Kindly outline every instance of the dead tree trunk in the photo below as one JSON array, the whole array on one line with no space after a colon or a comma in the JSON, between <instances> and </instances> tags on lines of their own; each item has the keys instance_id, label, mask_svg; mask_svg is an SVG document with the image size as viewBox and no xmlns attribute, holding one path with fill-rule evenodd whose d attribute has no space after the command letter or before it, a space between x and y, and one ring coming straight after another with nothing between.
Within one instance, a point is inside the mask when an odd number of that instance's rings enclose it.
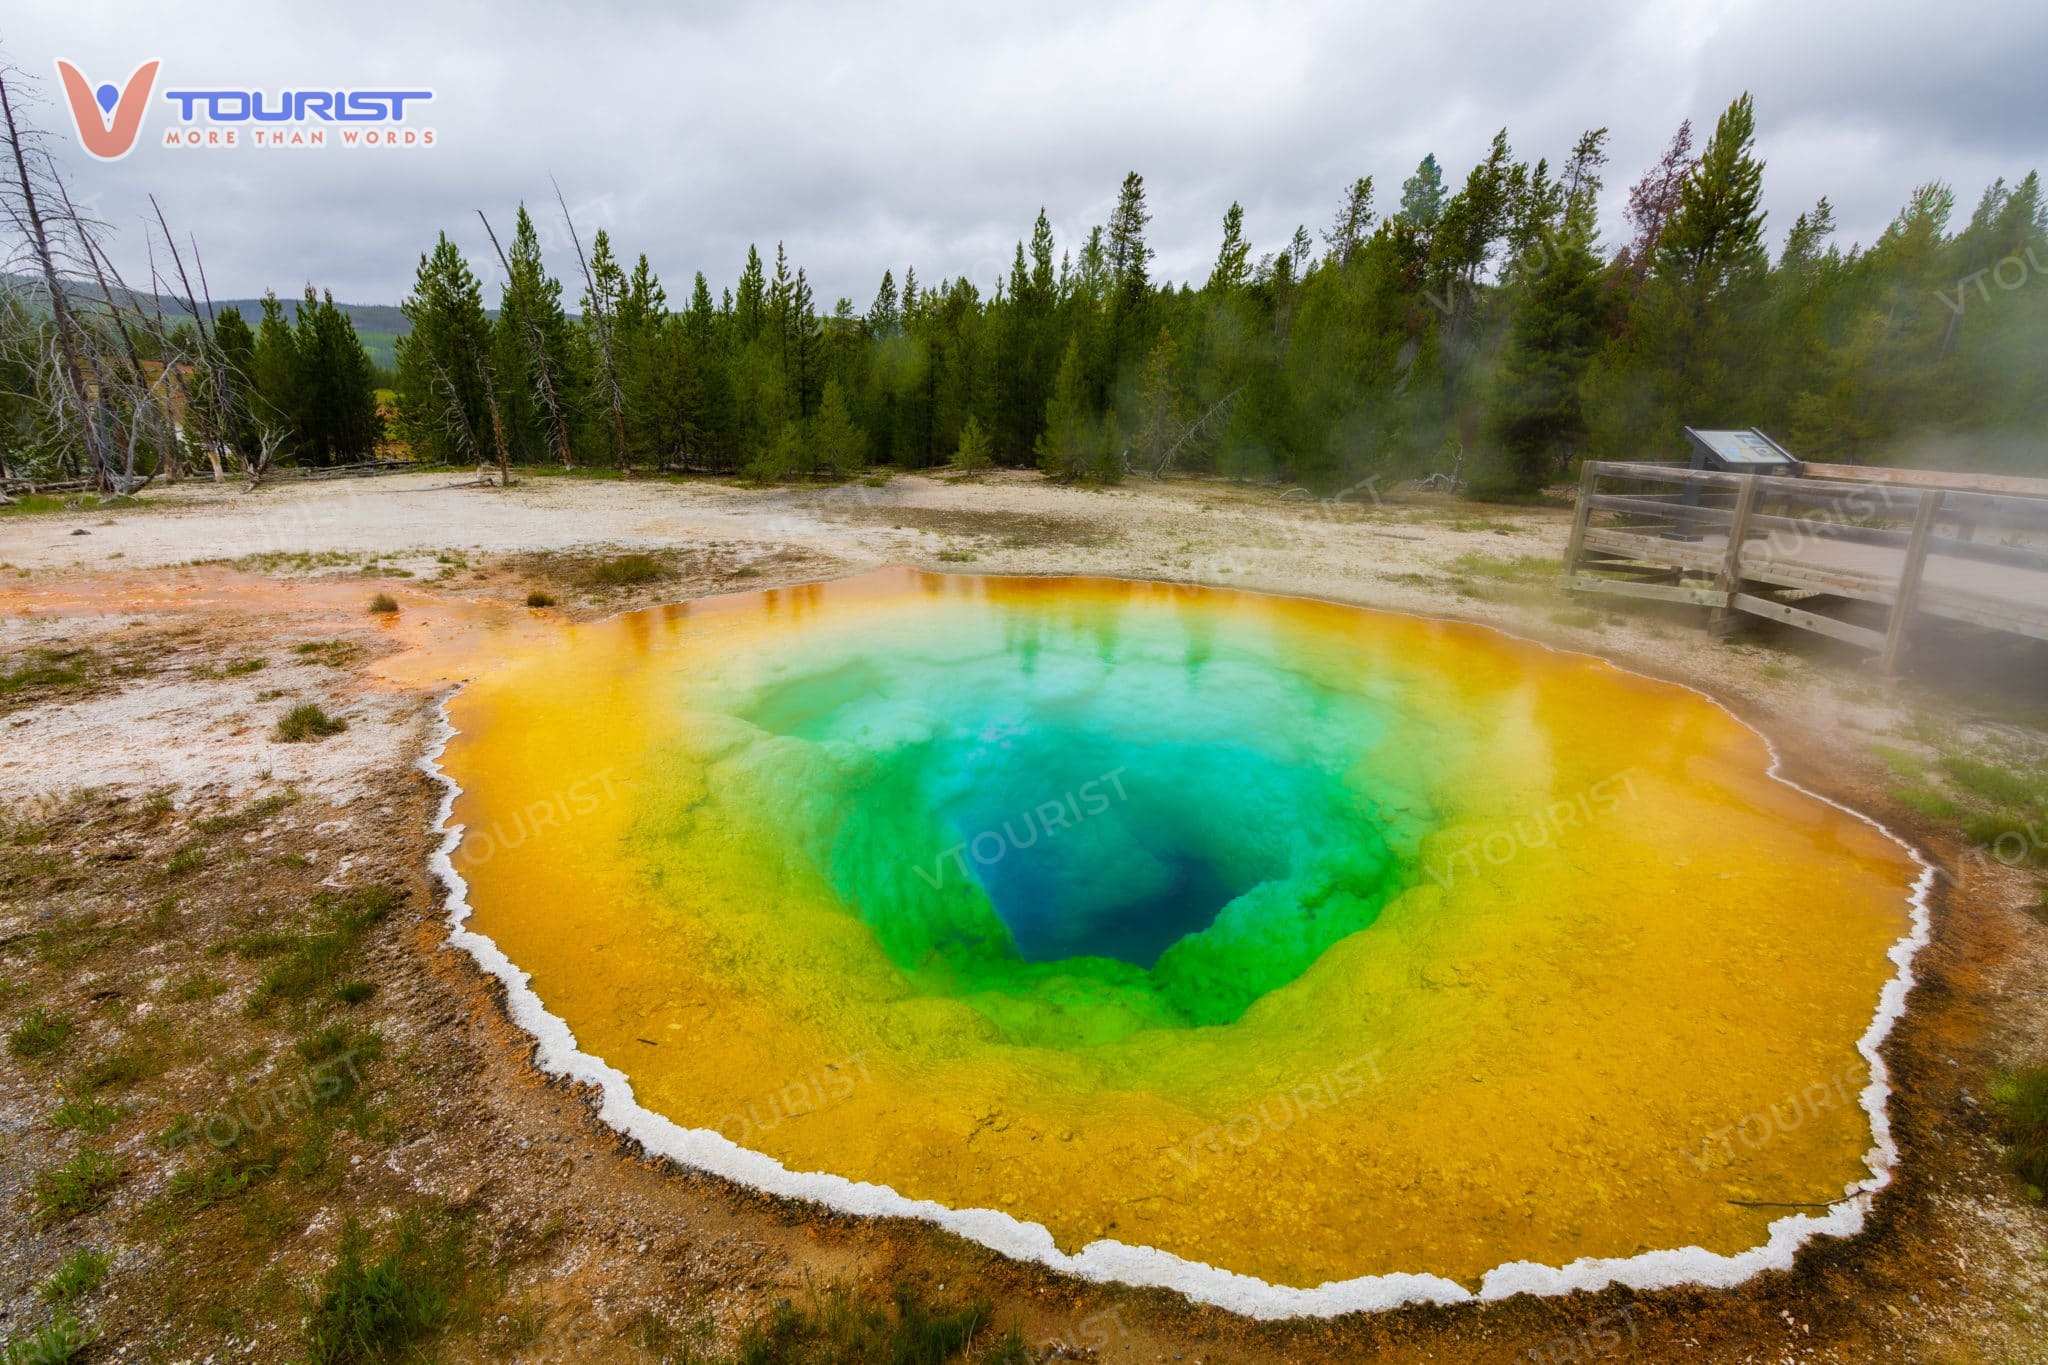
<instances>
[{"instance_id":1,"label":"dead tree trunk","mask_svg":"<svg viewBox=\"0 0 2048 1365\"><path fill-rule=\"evenodd\" d=\"M152 193L150 200L159 226L172 256L188 312L193 319L201 350L200 354L212 380L214 413L209 421L212 431L206 447L215 483L223 482L225 475L220 454L221 441L235 431L232 397L227 390L224 369L218 362L218 353L206 320L201 315L180 255L158 202Z\"/></svg>"},{"instance_id":2,"label":"dead tree trunk","mask_svg":"<svg viewBox=\"0 0 2048 1365\"><path fill-rule=\"evenodd\" d=\"M508 452L499 403L495 389L495 383L488 365L479 359L478 368L484 383L491 418L494 444L500 472L500 487L509 487L510 481Z\"/></svg>"},{"instance_id":3,"label":"dead tree trunk","mask_svg":"<svg viewBox=\"0 0 2048 1365\"><path fill-rule=\"evenodd\" d=\"M604 297L597 285L580 242L580 237L559 186L551 177L563 217L570 234L596 317L595 328L607 384L613 421L614 454L621 471L627 469L627 447L623 416L623 395L616 369L613 341L613 322Z\"/></svg>"},{"instance_id":4,"label":"dead tree trunk","mask_svg":"<svg viewBox=\"0 0 2048 1365\"><path fill-rule=\"evenodd\" d=\"M49 237L37 200L9 87L8 73L0 70L0 117L4 119L20 200L17 216L23 227L50 300L65 383L78 409L81 431L94 483L106 492L111 471L100 446L100 437L83 371L83 351L76 322L56 268Z\"/></svg>"},{"instance_id":5,"label":"dead tree trunk","mask_svg":"<svg viewBox=\"0 0 2048 1365\"><path fill-rule=\"evenodd\" d=\"M134 297L111 260L107 259L94 233L79 214L60 178L55 181L65 213L91 265L108 317L119 338L137 393L134 403L136 410L147 410L159 416L161 442L156 472L160 472L175 459L175 418L169 409L168 384L159 404L157 386L150 381L122 305L116 301L108 277L110 272L130 302ZM121 492L132 492L138 442L131 437L124 462ZM168 353L159 345L160 361L169 370Z\"/></svg>"}]
</instances>

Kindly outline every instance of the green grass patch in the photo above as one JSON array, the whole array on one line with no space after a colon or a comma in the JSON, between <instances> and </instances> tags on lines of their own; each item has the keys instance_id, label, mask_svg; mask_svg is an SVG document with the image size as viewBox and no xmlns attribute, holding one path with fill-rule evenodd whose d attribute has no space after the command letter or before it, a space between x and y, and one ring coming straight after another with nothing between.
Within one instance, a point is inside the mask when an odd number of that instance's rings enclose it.
<instances>
[{"instance_id":1,"label":"green grass patch","mask_svg":"<svg viewBox=\"0 0 2048 1365\"><path fill-rule=\"evenodd\" d=\"M530 608L537 609L549 608L556 605L556 599L550 594L544 591L536 590L529 593L525 600L525 605Z\"/></svg>"},{"instance_id":2,"label":"green grass patch","mask_svg":"<svg viewBox=\"0 0 2048 1365\"><path fill-rule=\"evenodd\" d=\"M1930 819L1945 821L1956 819L1959 810L1952 799L1935 789L1924 787L1894 789L1893 798L1906 807Z\"/></svg>"},{"instance_id":3,"label":"green grass patch","mask_svg":"<svg viewBox=\"0 0 2048 1365\"><path fill-rule=\"evenodd\" d=\"M343 968L348 964L366 932L389 916L397 900L389 887L367 885L338 896L324 891L314 900L315 926L311 932L296 939L288 957L263 975L248 1007L252 1014L266 1014L282 1003L297 1003L342 984Z\"/></svg>"},{"instance_id":4,"label":"green grass patch","mask_svg":"<svg viewBox=\"0 0 2048 1365\"><path fill-rule=\"evenodd\" d=\"M81 1325L72 1314L60 1309L49 1323L31 1333L9 1338L0 1348L0 1365L64 1365L79 1358L99 1338L97 1329Z\"/></svg>"},{"instance_id":5,"label":"green grass patch","mask_svg":"<svg viewBox=\"0 0 2048 1365\"><path fill-rule=\"evenodd\" d=\"M1941 760L1943 769L1958 786L1975 795L2006 806L2025 807L2043 803L2043 794L2048 785L2039 774L2024 774L2000 765L1961 755L1947 755Z\"/></svg>"},{"instance_id":6,"label":"green grass patch","mask_svg":"<svg viewBox=\"0 0 2048 1365\"><path fill-rule=\"evenodd\" d=\"M345 1221L335 1262L322 1277L304 1322L304 1342L311 1365L352 1365L414 1357L421 1342L455 1317L471 1271L462 1229L445 1223L438 1227L417 1208L403 1215L380 1253L373 1255L370 1235L354 1217Z\"/></svg>"},{"instance_id":7,"label":"green grass patch","mask_svg":"<svg viewBox=\"0 0 2048 1365\"><path fill-rule=\"evenodd\" d=\"M2033 1197L2039 1200L2048 1189L2048 1065L2008 1073L1995 1080L1989 1092L1999 1112L1999 1138L2007 1146L2007 1159L2013 1170L2025 1180Z\"/></svg>"},{"instance_id":8,"label":"green grass patch","mask_svg":"<svg viewBox=\"0 0 2048 1365\"><path fill-rule=\"evenodd\" d=\"M276 1174L284 1163L284 1149L274 1141L243 1143L231 1141L211 1162L181 1170L173 1175L167 1185L170 1195L196 1207L205 1207L237 1198Z\"/></svg>"},{"instance_id":9,"label":"green grass patch","mask_svg":"<svg viewBox=\"0 0 2048 1365\"><path fill-rule=\"evenodd\" d=\"M272 794L255 800L235 811L201 820L194 827L204 834L215 835L245 831L262 823L302 799L297 791L289 789L285 792Z\"/></svg>"},{"instance_id":10,"label":"green grass patch","mask_svg":"<svg viewBox=\"0 0 2048 1365\"><path fill-rule=\"evenodd\" d=\"M97 1056L79 1074L79 1081L91 1090L120 1089L160 1075L169 1067L159 1042L153 1038L132 1038L123 1046Z\"/></svg>"},{"instance_id":11,"label":"green grass patch","mask_svg":"<svg viewBox=\"0 0 2048 1365\"><path fill-rule=\"evenodd\" d=\"M1918 782L1927 771L1927 761L1918 755L1892 746L1878 744L1872 746L1872 753L1887 769L1895 777L1903 781Z\"/></svg>"},{"instance_id":12,"label":"green grass patch","mask_svg":"<svg viewBox=\"0 0 2048 1365\"><path fill-rule=\"evenodd\" d=\"M889 1304L863 1299L844 1286L808 1289L804 1304L782 1299L765 1319L748 1326L741 1339L737 1356L742 1365L768 1365L879 1361L899 1365L939 1365L960 1358L993 1318L993 1308L985 1298L951 1306L927 1304L909 1284L897 1284ZM1013 1332L991 1360L1028 1360Z\"/></svg>"},{"instance_id":13,"label":"green grass patch","mask_svg":"<svg viewBox=\"0 0 2048 1365\"><path fill-rule=\"evenodd\" d=\"M89 1147L64 1164L38 1172L33 1181L33 1202L37 1221L46 1225L62 1222L100 1207L126 1174L124 1162Z\"/></svg>"},{"instance_id":14,"label":"green grass patch","mask_svg":"<svg viewBox=\"0 0 2048 1365\"><path fill-rule=\"evenodd\" d=\"M392 614L399 611L399 603L387 593L377 592L370 600L368 610L373 614Z\"/></svg>"},{"instance_id":15,"label":"green grass patch","mask_svg":"<svg viewBox=\"0 0 2048 1365\"><path fill-rule=\"evenodd\" d=\"M62 650L34 649L10 670L0 671L0 697L30 693L67 690L82 686L90 681L90 669L97 659L88 651L80 649Z\"/></svg>"},{"instance_id":16,"label":"green grass patch","mask_svg":"<svg viewBox=\"0 0 2048 1365\"><path fill-rule=\"evenodd\" d=\"M319 704L302 703L288 712L277 722L274 734L279 741L293 743L315 741L344 731L347 727L346 721L337 717L330 717Z\"/></svg>"},{"instance_id":17,"label":"green grass patch","mask_svg":"<svg viewBox=\"0 0 2048 1365\"><path fill-rule=\"evenodd\" d=\"M213 999L225 992L226 984L222 979L203 972L195 972L187 975L168 987L165 993L166 999L174 1003L192 1003Z\"/></svg>"},{"instance_id":18,"label":"green grass patch","mask_svg":"<svg viewBox=\"0 0 2048 1365\"><path fill-rule=\"evenodd\" d=\"M207 849L201 844L188 844L176 850L164 865L163 872L167 878L178 878L196 871L205 866L207 858Z\"/></svg>"},{"instance_id":19,"label":"green grass patch","mask_svg":"<svg viewBox=\"0 0 2048 1365\"><path fill-rule=\"evenodd\" d=\"M588 580L595 587L619 587L643 585L670 579L671 573L657 557L642 553L628 553L601 562L589 569Z\"/></svg>"},{"instance_id":20,"label":"green grass patch","mask_svg":"<svg viewBox=\"0 0 2048 1365\"><path fill-rule=\"evenodd\" d=\"M110 1265L110 1257L87 1248L79 1248L40 1287L40 1296L47 1302L72 1302L89 1294L105 1281Z\"/></svg>"},{"instance_id":21,"label":"green grass patch","mask_svg":"<svg viewBox=\"0 0 2048 1365\"><path fill-rule=\"evenodd\" d=\"M337 638L329 640L304 642L294 647L294 653L311 661L337 668L345 667L365 652L363 646L349 639Z\"/></svg>"},{"instance_id":22,"label":"green grass patch","mask_svg":"<svg viewBox=\"0 0 2048 1365\"><path fill-rule=\"evenodd\" d=\"M266 668L268 660L260 657L246 657L221 665L202 665L192 669L192 676L205 679L219 679L246 676Z\"/></svg>"},{"instance_id":23,"label":"green grass patch","mask_svg":"<svg viewBox=\"0 0 2048 1365\"><path fill-rule=\"evenodd\" d=\"M65 1046L75 1031L75 1025L69 1017L36 1006L9 1033L9 1049L15 1056L32 1060L53 1056Z\"/></svg>"},{"instance_id":24,"label":"green grass patch","mask_svg":"<svg viewBox=\"0 0 2048 1365\"><path fill-rule=\"evenodd\" d=\"M292 949L301 942L301 935L270 929L254 929L224 939L211 950L215 955L232 955L244 961L252 961L274 956Z\"/></svg>"},{"instance_id":25,"label":"green grass patch","mask_svg":"<svg viewBox=\"0 0 2048 1365\"><path fill-rule=\"evenodd\" d=\"M374 983L357 980L352 980L337 985L333 992L333 997L337 1002L350 1007L364 1003L375 995L378 988Z\"/></svg>"},{"instance_id":26,"label":"green grass patch","mask_svg":"<svg viewBox=\"0 0 2048 1365\"><path fill-rule=\"evenodd\" d=\"M60 514L77 514L139 509L147 505L140 499L130 496L105 497L96 493L31 493L15 495L10 503L0 506L0 517L21 517Z\"/></svg>"},{"instance_id":27,"label":"green grass patch","mask_svg":"<svg viewBox=\"0 0 2048 1365\"><path fill-rule=\"evenodd\" d=\"M56 1127L75 1130L94 1136L103 1135L126 1116L127 1111L121 1107L109 1104L89 1096L65 1098L51 1113L50 1120Z\"/></svg>"},{"instance_id":28,"label":"green grass patch","mask_svg":"<svg viewBox=\"0 0 2048 1365\"><path fill-rule=\"evenodd\" d=\"M2048 832L2039 821L2030 819L2021 812L2009 809L1965 812L1959 825L1970 842L1993 849L1993 853L2003 857L2003 848L2022 848L2024 853L2013 858L2014 863L2023 860L2040 863L2048 852Z\"/></svg>"},{"instance_id":29,"label":"green grass patch","mask_svg":"<svg viewBox=\"0 0 2048 1365\"><path fill-rule=\"evenodd\" d=\"M1461 577L1483 579L1502 583L1531 584L1547 582L1555 578L1562 570L1561 559L1539 555L1500 557L1468 553L1455 558L1448 567L1450 572Z\"/></svg>"}]
</instances>

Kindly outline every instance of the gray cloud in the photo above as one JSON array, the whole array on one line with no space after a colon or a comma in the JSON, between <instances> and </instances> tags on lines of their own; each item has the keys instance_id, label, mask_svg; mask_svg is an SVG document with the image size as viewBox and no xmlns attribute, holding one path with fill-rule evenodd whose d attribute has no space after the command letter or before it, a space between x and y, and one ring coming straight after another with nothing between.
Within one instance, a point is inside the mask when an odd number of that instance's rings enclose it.
<instances>
[{"instance_id":1,"label":"gray cloud","mask_svg":"<svg viewBox=\"0 0 2048 1365\"><path fill-rule=\"evenodd\" d=\"M1065 248L1106 215L1125 170L1145 173L1161 274L1200 281L1230 199L1243 201L1256 251L1278 249L1299 222L1320 229L1352 177L1374 174L1385 209L1422 153L1434 151L1455 181L1504 125L1519 155L1560 158L1586 126L1611 126L1610 232L1625 190L1687 116L1704 131L1734 94L1756 93L1774 238L1815 197L1830 195L1848 240L1872 240L1918 181L1951 179L1966 210L1986 182L2048 163L2048 10L2013 0L1922 6L1594 0L1544 7L1459 0L1427 7L1063 2L986 11L939 3L722 5L687 14L662 6L418 5L401 17L245 3L210 6L204 22L125 0L82 6L17 2L0 39L14 62L44 80L42 113L77 187L132 239L121 259L139 267L143 195L156 190L178 227L199 236L217 295L294 290L309 279L352 301L395 301L437 230L448 229L479 262L488 255L474 209L505 223L521 197L552 225L551 170L587 225L607 225L625 252L646 251L677 299L699 268L720 288L736 276L749 241L807 267L823 306L843 293L865 308L884 267L992 284L1043 204ZM117 81L145 57L162 57L167 80L280 88L416 83L433 87L434 150L171 152L157 146L167 115L153 110L136 153L110 166L76 155L51 68L59 55ZM556 273L575 273L564 239Z\"/></svg>"}]
</instances>

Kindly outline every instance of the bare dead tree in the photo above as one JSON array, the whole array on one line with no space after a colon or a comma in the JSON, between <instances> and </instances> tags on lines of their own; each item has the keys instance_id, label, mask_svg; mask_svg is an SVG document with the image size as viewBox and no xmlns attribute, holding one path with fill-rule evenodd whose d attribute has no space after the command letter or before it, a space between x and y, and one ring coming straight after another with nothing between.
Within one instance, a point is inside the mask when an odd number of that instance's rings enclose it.
<instances>
[{"instance_id":1,"label":"bare dead tree","mask_svg":"<svg viewBox=\"0 0 2048 1365\"><path fill-rule=\"evenodd\" d=\"M480 355L477 359L477 369L484 385L491 418L494 444L500 472L500 487L509 487L511 481L509 469L509 458L500 407L491 368Z\"/></svg>"},{"instance_id":2,"label":"bare dead tree","mask_svg":"<svg viewBox=\"0 0 2048 1365\"><path fill-rule=\"evenodd\" d=\"M518 287L508 258L498 240L487 216L479 208L478 213L511 286L507 291L514 301L516 312L527 336L535 370L535 383L549 416L558 456L565 469L573 467L566 429L546 353L545 340L526 303L523 290Z\"/></svg>"},{"instance_id":3,"label":"bare dead tree","mask_svg":"<svg viewBox=\"0 0 2048 1365\"><path fill-rule=\"evenodd\" d=\"M613 320L604 294L598 287L580 241L580 236L558 182L551 175L550 179L574 247L596 318L594 328L604 369L613 420L614 455L621 469L625 470L627 462L627 444L623 420L624 400L615 362Z\"/></svg>"},{"instance_id":4,"label":"bare dead tree","mask_svg":"<svg viewBox=\"0 0 2048 1365\"><path fill-rule=\"evenodd\" d=\"M445 404L442 425L476 464L480 473L484 465L484 459L472 425L461 401L460 394L439 358L427 353L438 385L445 397Z\"/></svg>"},{"instance_id":5,"label":"bare dead tree","mask_svg":"<svg viewBox=\"0 0 2048 1365\"><path fill-rule=\"evenodd\" d=\"M135 415L145 412L156 414L159 438L158 457L148 478L152 479L175 460L175 418L170 410L167 387L160 403L157 398L158 387L149 378L129 323L130 306L117 302L108 275L120 286L123 299L131 304L134 296L99 242L104 225L86 220L79 212L53 165L51 176L67 218L93 272L106 313L106 322L121 342L131 380L137 391L130 412L131 428L140 428ZM139 430L128 440L120 491L128 494L138 490L135 485ZM168 353L159 348L159 360L167 373L172 362Z\"/></svg>"},{"instance_id":6,"label":"bare dead tree","mask_svg":"<svg viewBox=\"0 0 2048 1365\"><path fill-rule=\"evenodd\" d=\"M85 342L59 275L56 250L37 195L38 176L30 171L31 150L40 156L40 148L33 145L40 135L36 130L24 128L16 113L16 85L21 78L16 68L0 65L0 115L15 176L7 202L10 217L24 237L48 296L63 374L60 386L51 392L68 394L77 409L79 430L94 483L103 490L108 488L111 472L93 416L93 403L85 377ZM63 424L61 412L53 412L60 428Z\"/></svg>"},{"instance_id":7,"label":"bare dead tree","mask_svg":"<svg viewBox=\"0 0 2048 1365\"><path fill-rule=\"evenodd\" d=\"M218 363L218 349L206 321L211 315L210 304L206 317L202 317L180 254L159 203L152 193L149 197L158 224L171 255L183 293L184 304L193 321L200 345L200 356L209 375L213 410L211 422L213 438L205 443L215 482L222 482L225 477L220 447L226 435L236 430L233 403L223 366Z\"/></svg>"},{"instance_id":8,"label":"bare dead tree","mask_svg":"<svg viewBox=\"0 0 2048 1365\"><path fill-rule=\"evenodd\" d=\"M259 451L254 461L248 462L251 481L249 492L257 488L272 466L276 454L288 435L286 428L276 423L258 419L254 426Z\"/></svg>"},{"instance_id":9,"label":"bare dead tree","mask_svg":"<svg viewBox=\"0 0 2048 1365\"><path fill-rule=\"evenodd\" d=\"M150 274L151 324L159 355L166 358L166 374L184 407L188 420L192 419L195 409L191 392L182 369L170 359L175 349L171 343L171 333L164 320L162 302L164 283L156 267L153 240L144 235ZM174 416L171 457L167 471L168 481L175 483L182 481L184 474L182 446L175 438L176 428Z\"/></svg>"}]
</instances>

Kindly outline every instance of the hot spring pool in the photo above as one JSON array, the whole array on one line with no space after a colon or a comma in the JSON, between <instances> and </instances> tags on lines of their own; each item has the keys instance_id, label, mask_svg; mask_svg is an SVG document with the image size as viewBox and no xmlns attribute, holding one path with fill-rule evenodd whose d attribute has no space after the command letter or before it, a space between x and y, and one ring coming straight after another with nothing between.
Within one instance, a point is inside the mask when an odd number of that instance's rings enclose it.
<instances>
[{"instance_id":1,"label":"hot spring pool","mask_svg":"<svg viewBox=\"0 0 2048 1365\"><path fill-rule=\"evenodd\" d=\"M1000 1249L1096 1277L1169 1284L1245 1312L1311 1312L1606 1282L1729 1281L1785 1259L1808 1234L1852 1231L1891 1161L1873 1049L1903 999L1922 866L1869 821L1777 780L1762 738L1701 695L1485 630L1298 600L1120 581L951 578L893 569L842 582L696 602L573 627L494 665L447 704L460 939L505 976L548 1065L605 1082L607 1118L681 1161L843 1209L927 1216Z\"/></svg>"}]
</instances>

